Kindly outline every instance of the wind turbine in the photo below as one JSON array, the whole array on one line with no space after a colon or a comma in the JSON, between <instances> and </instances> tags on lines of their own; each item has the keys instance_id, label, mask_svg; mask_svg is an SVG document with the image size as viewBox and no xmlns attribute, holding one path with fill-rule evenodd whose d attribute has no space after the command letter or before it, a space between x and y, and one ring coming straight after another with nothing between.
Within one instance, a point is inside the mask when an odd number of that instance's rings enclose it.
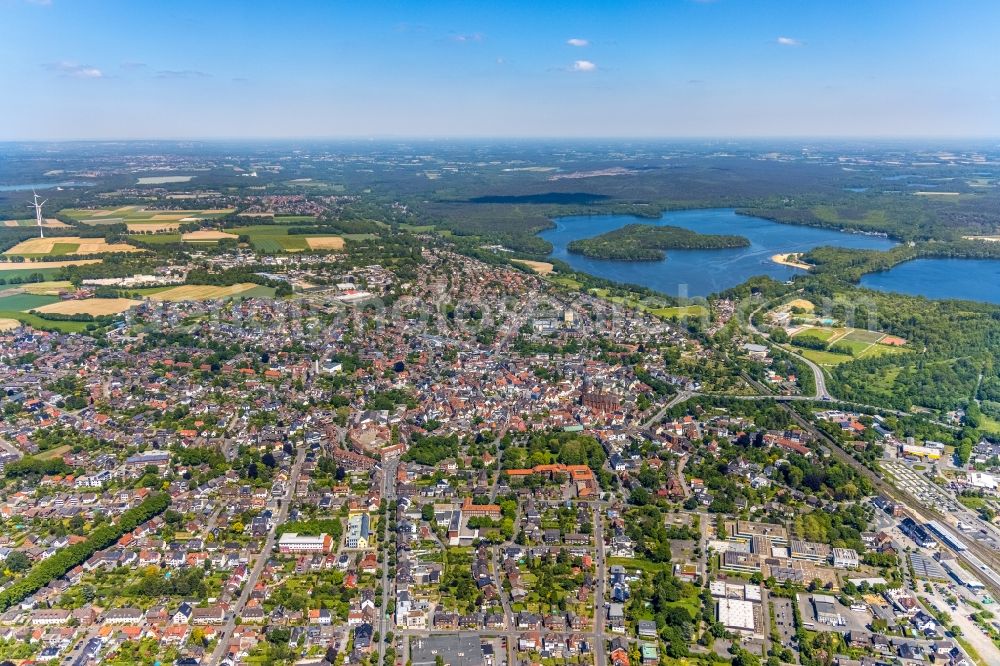
<instances>
[{"instance_id":1,"label":"wind turbine","mask_svg":"<svg viewBox=\"0 0 1000 666\"><path fill-rule=\"evenodd\" d=\"M33 203L31 205L35 208L36 218L40 234L40 238L44 238L44 232L42 212L42 207L46 202L48 200L43 200L39 203L39 196L33 189Z\"/></svg>"}]
</instances>

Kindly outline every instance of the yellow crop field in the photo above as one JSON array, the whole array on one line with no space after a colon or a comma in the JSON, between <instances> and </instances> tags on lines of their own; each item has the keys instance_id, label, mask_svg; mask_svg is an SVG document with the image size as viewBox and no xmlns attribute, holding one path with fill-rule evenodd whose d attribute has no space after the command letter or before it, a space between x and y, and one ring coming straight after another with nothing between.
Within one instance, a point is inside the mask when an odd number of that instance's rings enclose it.
<instances>
[{"instance_id":1,"label":"yellow crop field","mask_svg":"<svg viewBox=\"0 0 1000 666\"><path fill-rule=\"evenodd\" d=\"M62 291L72 290L74 286L68 281L48 281L44 282L23 284L20 289L26 293L38 295L57 295Z\"/></svg>"},{"instance_id":2,"label":"yellow crop field","mask_svg":"<svg viewBox=\"0 0 1000 666\"><path fill-rule=\"evenodd\" d=\"M66 236L67 237L56 237L36 238L25 240L6 251L5 254L14 255L41 255L54 254L53 250L58 246L64 248L77 246L70 251L60 253L64 254L75 254L82 255L118 252L137 252L139 249L124 243L108 244L104 238L86 238Z\"/></svg>"},{"instance_id":3,"label":"yellow crop field","mask_svg":"<svg viewBox=\"0 0 1000 666\"><path fill-rule=\"evenodd\" d=\"M553 263L526 260L513 260L517 263L527 266L537 273L543 275L547 275L552 273L554 269Z\"/></svg>"},{"instance_id":4,"label":"yellow crop field","mask_svg":"<svg viewBox=\"0 0 1000 666\"><path fill-rule=\"evenodd\" d=\"M340 250L344 248L345 244L343 238L335 236L328 236L324 237L307 237L306 241L310 249L317 250Z\"/></svg>"},{"instance_id":5,"label":"yellow crop field","mask_svg":"<svg viewBox=\"0 0 1000 666\"><path fill-rule=\"evenodd\" d=\"M70 315L77 314L89 314L95 316L118 314L142 302L137 300L121 298L90 298L92 299L71 300L62 301L34 308L33 311L44 313L49 313Z\"/></svg>"},{"instance_id":6,"label":"yellow crop field","mask_svg":"<svg viewBox=\"0 0 1000 666\"><path fill-rule=\"evenodd\" d=\"M52 261L14 262L0 262L0 271L6 271L32 269L40 271L49 268L60 268L65 266L80 265L84 265L96 263L100 263L102 259L80 259L76 260Z\"/></svg>"},{"instance_id":7,"label":"yellow crop field","mask_svg":"<svg viewBox=\"0 0 1000 666\"><path fill-rule=\"evenodd\" d=\"M260 286L253 283L240 283L235 285L225 286L201 285L183 285L149 295L150 300L167 301L204 300L212 300L230 298Z\"/></svg>"},{"instance_id":8,"label":"yellow crop field","mask_svg":"<svg viewBox=\"0 0 1000 666\"><path fill-rule=\"evenodd\" d=\"M182 239L187 242L195 242L214 241L230 239L237 239L236 235L216 230L206 229L196 231L183 234Z\"/></svg>"},{"instance_id":9,"label":"yellow crop field","mask_svg":"<svg viewBox=\"0 0 1000 666\"><path fill-rule=\"evenodd\" d=\"M20 321L14 319L1 318L0 321L0 332L4 332L9 331L15 329L21 325Z\"/></svg>"},{"instance_id":10,"label":"yellow crop field","mask_svg":"<svg viewBox=\"0 0 1000 666\"><path fill-rule=\"evenodd\" d=\"M131 233L152 233L175 232L179 227L181 222L132 222L126 223L127 230Z\"/></svg>"}]
</instances>

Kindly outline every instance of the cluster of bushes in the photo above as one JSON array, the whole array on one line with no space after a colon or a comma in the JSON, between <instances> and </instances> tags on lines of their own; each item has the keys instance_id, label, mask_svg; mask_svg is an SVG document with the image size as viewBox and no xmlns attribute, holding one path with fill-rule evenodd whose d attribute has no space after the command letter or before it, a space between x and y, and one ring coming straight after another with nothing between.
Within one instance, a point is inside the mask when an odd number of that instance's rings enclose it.
<instances>
[{"instance_id":1,"label":"cluster of bushes","mask_svg":"<svg viewBox=\"0 0 1000 666\"><path fill-rule=\"evenodd\" d=\"M95 553L112 545L126 533L166 510L170 500L168 495L161 493L151 495L138 506L126 511L114 525L105 525L92 530L86 540L62 549L50 557L35 564L25 576L12 584L0 594L0 609L5 611L13 605L20 602L46 585L51 581L64 575L75 567L83 563Z\"/></svg>"}]
</instances>

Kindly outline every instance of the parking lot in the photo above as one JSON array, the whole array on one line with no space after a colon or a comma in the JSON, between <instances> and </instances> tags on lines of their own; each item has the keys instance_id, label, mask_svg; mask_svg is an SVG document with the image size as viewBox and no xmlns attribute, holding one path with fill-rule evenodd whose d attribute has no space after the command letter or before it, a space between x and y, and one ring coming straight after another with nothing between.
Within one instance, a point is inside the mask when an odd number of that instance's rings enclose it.
<instances>
[{"instance_id":1,"label":"parking lot","mask_svg":"<svg viewBox=\"0 0 1000 666\"><path fill-rule=\"evenodd\" d=\"M770 602L774 608L774 612L776 628L781 638L782 646L790 647L794 650L798 647L792 643L795 633L792 600L787 598L770 596Z\"/></svg>"}]
</instances>

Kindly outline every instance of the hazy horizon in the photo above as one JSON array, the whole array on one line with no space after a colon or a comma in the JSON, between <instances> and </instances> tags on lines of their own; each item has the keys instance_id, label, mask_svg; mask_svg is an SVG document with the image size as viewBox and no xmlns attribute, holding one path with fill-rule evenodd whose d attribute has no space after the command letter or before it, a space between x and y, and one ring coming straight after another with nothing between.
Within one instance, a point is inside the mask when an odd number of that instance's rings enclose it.
<instances>
[{"instance_id":1,"label":"hazy horizon","mask_svg":"<svg viewBox=\"0 0 1000 666\"><path fill-rule=\"evenodd\" d=\"M56 0L0 0L0 84L14 95L0 109L0 140L263 140L568 139L679 140L828 139L977 139L1000 136L1000 79L995 72L1000 56L991 29L1000 22L1000 4L983 0L956 3L928 0L901 3L690 0L623 6L612 3L520 3L488 8L455 2L382 3L376 6L302 1L277 6L227 2L149 5L113 0L96 4Z\"/></svg>"}]
</instances>

